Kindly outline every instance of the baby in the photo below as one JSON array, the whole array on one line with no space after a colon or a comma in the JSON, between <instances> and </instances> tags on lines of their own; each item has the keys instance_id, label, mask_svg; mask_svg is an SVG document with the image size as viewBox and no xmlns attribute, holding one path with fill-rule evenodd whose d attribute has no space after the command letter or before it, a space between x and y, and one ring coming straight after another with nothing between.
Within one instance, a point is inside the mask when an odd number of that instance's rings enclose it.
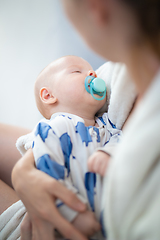
<instances>
[{"instance_id":1,"label":"baby","mask_svg":"<svg viewBox=\"0 0 160 240\"><path fill-rule=\"evenodd\" d=\"M83 213L79 213L71 209L58 199L57 206L62 215L71 222L83 233L87 236L92 236L91 239L104 239L103 235L100 230L102 221L103 208L101 210L102 183L102 177L98 174L93 173L89 171L87 162L90 157L90 165L94 164L98 165L98 155L101 159L101 164L103 167L102 173L106 169L107 161L101 154L107 155L108 154L96 150L102 149L110 141L117 143L121 136L121 131L115 128L109 119L107 113L105 113L99 117L95 117L96 113L102 108L106 100L106 96L99 101L99 96L93 97L85 88L85 80L87 76L97 77L89 63L80 57L72 56L65 56L51 63L41 72L36 81L35 86L35 96L38 109L45 118L38 123L34 131L34 138L32 142L32 147L37 168L43 171L61 182L74 192L76 193L79 198L87 204L87 210ZM23 140L23 145L27 144L27 140Z\"/></svg>"}]
</instances>

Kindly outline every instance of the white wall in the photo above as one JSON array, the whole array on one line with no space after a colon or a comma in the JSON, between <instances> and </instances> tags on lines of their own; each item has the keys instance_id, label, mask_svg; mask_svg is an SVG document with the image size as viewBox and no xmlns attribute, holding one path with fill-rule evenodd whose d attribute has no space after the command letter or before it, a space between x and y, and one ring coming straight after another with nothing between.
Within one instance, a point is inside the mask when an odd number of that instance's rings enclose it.
<instances>
[{"instance_id":1,"label":"white wall","mask_svg":"<svg viewBox=\"0 0 160 240\"><path fill-rule=\"evenodd\" d=\"M34 81L41 70L48 64L59 57L70 54L81 56L91 63L94 69L100 66L104 61L87 48L79 36L75 31L66 18L61 7L59 0L0 0L0 122L12 124L30 128L33 128L36 123L41 117L36 107L34 98L33 89Z\"/></svg>"}]
</instances>

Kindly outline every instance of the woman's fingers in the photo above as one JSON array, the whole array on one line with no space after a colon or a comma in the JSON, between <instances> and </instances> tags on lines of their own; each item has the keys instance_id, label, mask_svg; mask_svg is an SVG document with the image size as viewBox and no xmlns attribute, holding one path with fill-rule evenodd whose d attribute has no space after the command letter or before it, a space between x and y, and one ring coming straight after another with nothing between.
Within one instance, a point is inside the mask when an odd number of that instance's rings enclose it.
<instances>
[{"instance_id":1,"label":"woman's fingers","mask_svg":"<svg viewBox=\"0 0 160 240\"><path fill-rule=\"evenodd\" d=\"M55 240L54 233L54 228L52 224L52 223L45 221L41 219L36 219L35 221L35 218L33 222L32 220L32 240L46 240L44 239L51 240Z\"/></svg>"},{"instance_id":2,"label":"woman's fingers","mask_svg":"<svg viewBox=\"0 0 160 240\"><path fill-rule=\"evenodd\" d=\"M31 223L31 220L28 213L26 213L26 215L23 220L21 224L21 240L46 240L44 239L51 240L55 240L54 235L54 228L52 224L53 223L48 222L38 218L34 218Z\"/></svg>"},{"instance_id":3,"label":"woman's fingers","mask_svg":"<svg viewBox=\"0 0 160 240\"><path fill-rule=\"evenodd\" d=\"M55 215L53 216L52 214L52 218L51 220L56 229L66 238L72 240L87 240L87 238L83 235L70 223L61 216L56 207L54 211Z\"/></svg>"},{"instance_id":4,"label":"woman's fingers","mask_svg":"<svg viewBox=\"0 0 160 240\"><path fill-rule=\"evenodd\" d=\"M86 205L79 200L77 196L73 192L68 189L61 183L52 178L51 177L51 181L49 185L49 189L48 189L53 196L59 199L65 203L67 205L73 209L77 211L81 212L86 210Z\"/></svg>"},{"instance_id":5,"label":"woman's fingers","mask_svg":"<svg viewBox=\"0 0 160 240\"><path fill-rule=\"evenodd\" d=\"M45 221L41 219L33 220L32 223L32 240L45 240L47 236L47 240L55 240L54 233L54 229L57 229L65 239L75 240L87 240L87 238L80 233L77 229L73 227L71 223L70 223L61 216L59 212L58 212L56 208L53 212L54 212L54 214L53 216L52 213L52 211L50 211L50 216L51 214L52 216L50 221ZM22 240L31 240L30 238L25 238Z\"/></svg>"},{"instance_id":6,"label":"woman's fingers","mask_svg":"<svg viewBox=\"0 0 160 240\"><path fill-rule=\"evenodd\" d=\"M35 238L35 240L37 240L38 236L40 237L46 234L47 234L47 240L50 238L48 238L49 234L49 230L47 231L46 232L47 227L45 224L45 222L47 222L51 224L52 228L54 228L58 230L65 238L73 240L87 240L87 238L82 235L74 226L65 219L63 217L59 212L54 202L54 196L53 198L49 198L47 201L47 206L45 203L42 209L37 212L37 214L32 217L32 222L34 226L34 230L33 230ZM37 216L39 215L38 219L42 219L43 220L39 222L35 216ZM40 225L43 224L43 226Z\"/></svg>"}]
</instances>

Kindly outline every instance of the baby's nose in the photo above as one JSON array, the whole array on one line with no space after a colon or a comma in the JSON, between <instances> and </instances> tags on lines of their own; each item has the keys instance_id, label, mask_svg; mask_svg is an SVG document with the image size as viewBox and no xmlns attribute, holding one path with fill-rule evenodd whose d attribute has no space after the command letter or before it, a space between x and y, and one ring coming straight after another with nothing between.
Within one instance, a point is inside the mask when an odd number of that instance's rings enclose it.
<instances>
[{"instance_id":1,"label":"baby's nose","mask_svg":"<svg viewBox=\"0 0 160 240\"><path fill-rule=\"evenodd\" d=\"M92 76L96 78L97 76L96 72L94 70L90 70L88 73L89 76Z\"/></svg>"}]
</instances>

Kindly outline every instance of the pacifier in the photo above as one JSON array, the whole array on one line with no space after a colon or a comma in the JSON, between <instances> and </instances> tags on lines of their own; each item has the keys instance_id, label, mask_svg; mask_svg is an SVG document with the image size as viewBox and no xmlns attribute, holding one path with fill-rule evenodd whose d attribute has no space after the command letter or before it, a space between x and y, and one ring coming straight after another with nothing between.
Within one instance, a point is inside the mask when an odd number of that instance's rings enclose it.
<instances>
[{"instance_id":1,"label":"pacifier","mask_svg":"<svg viewBox=\"0 0 160 240\"><path fill-rule=\"evenodd\" d=\"M107 90L105 82L103 79L92 76L87 76L85 79L85 88L87 91L87 92L91 94L93 98L100 101L104 99L106 95L106 88ZM94 95L97 95L101 97L97 97Z\"/></svg>"}]
</instances>

